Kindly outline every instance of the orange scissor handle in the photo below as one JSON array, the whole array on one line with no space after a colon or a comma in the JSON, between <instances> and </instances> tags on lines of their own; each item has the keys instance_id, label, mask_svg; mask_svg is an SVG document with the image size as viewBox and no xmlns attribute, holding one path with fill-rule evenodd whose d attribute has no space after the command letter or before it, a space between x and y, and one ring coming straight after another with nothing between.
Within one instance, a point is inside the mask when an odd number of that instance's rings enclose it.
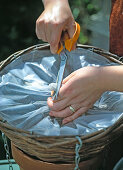
<instances>
[{"instance_id":1,"label":"orange scissor handle","mask_svg":"<svg viewBox=\"0 0 123 170\"><path fill-rule=\"evenodd\" d=\"M76 22L75 21L76 28L75 32L72 38L70 40L67 35L66 33L64 38L65 40L64 44L65 42L65 48L70 52L77 41L79 37L80 31L80 25ZM63 50L63 46L62 43L60 43L60 47L57 52L57 54L61 54L59 53Z\"/></svg>"}]
</instances>

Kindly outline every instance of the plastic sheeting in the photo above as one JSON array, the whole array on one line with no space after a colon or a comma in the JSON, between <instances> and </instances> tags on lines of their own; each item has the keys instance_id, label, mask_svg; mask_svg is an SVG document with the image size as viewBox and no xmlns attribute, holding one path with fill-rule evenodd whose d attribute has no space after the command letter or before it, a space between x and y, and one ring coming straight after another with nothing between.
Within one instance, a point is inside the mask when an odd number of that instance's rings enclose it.
<instances>
[{"instance_id":1,"label":"plastic sheeting","mask_svg":"<svg viewBox=\"0 0 123 170\"><path fill-rule=\"evenodd\" d=\"M61 126L58 120L54 119L49 116L49 109L47 105L47 99L50 95L51 90L49 85L56 82L57 74L59 69L60 61L60 57L56 55L52 55L49 50L33 50L30 52L22 55L13 61L3 69L0 73L0 117L8 122L12 126L23 129L23 130L32 131L36 134L41 135L51 136L68 135L85 135L92 132L106 128L110 126L118 120L123 114L123 93L119 92L109 91L105 92L97 102L95 103L93 108L88 110L89 111L72 122L65 125ZM82 67L89 66L117 65L104 57L94 53L90 50L81 49L77 49L69 53L69 57L66 65L64 77L68 75L72 72Z\"/></svg>"}]
</instances>

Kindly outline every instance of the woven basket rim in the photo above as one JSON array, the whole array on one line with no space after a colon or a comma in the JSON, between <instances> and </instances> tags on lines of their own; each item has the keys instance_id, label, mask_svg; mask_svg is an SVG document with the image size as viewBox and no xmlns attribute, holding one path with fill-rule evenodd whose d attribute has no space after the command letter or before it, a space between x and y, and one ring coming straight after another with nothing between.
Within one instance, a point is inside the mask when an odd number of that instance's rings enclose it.
<instances>
[{"instance_id":1,"label":"woven basket rim","mask_svg":"<svg viewBox=\"0 0 123 170\"><path fill-rule=\"evenodd\" d=\"M30 47L16 52L12 54L6 59L0 62L0 71L7 65L13 61L15 59L21 55L25 53L27 53L31 51L32 50L37 50L50 49L50 45L46 43L44 44L37 44ZM81 48L88 49L98 54L100 54L105 57L112 61L117 63L123 65L123 57L121 57L117 55L105 50L94 46L88 45L77 44L78 49L79 47Z\"/></svg>"}]
</instances>

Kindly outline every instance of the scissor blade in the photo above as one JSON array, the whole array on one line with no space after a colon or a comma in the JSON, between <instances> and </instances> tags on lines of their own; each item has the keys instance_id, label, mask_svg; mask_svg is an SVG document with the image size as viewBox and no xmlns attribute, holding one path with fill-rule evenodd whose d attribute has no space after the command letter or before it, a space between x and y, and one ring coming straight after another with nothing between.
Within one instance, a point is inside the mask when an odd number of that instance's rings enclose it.
<instances>
[{"instance_id":1,"label":"scissor blade","mask_svg":"<svg viewBox=\"0 0 123 170\"><path fill-rule=\"evenodd\" d=\"M65 52L63 50L60 54L61 61L60 66L60 67L57 78L57 86L55 94L53 97L53 101L55 99L57 99L59 91L63 78L65 68L67 59L67 56Z\"/></svg>"}]
</instances>

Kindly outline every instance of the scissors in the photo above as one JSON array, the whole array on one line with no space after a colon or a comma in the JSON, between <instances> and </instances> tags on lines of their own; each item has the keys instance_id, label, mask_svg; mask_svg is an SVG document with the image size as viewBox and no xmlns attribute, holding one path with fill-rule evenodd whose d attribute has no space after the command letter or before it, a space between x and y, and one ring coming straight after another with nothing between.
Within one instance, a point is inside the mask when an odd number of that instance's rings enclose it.
<instances>
[{"instance_id":1,"label":"scissors","mask_svg":"<svg viewBox=\"0 0 123 170\"><path fill-rule=\"evenodd\" d=\"M56 100L58 96L59 90L60 89L63 78L65 68L68 56L69 52L72 50L78 39L80 32L80 26L76 21L75 23L76 27L75 32L72 38L70 39L69 40L68 34L64 33L63 36L64 36L64 40L60 42L60 47L57 52L57 53L60 57L61 60L60 65L60 66L56 82L57 83L56 90L57 91L52 91L51 94L53 96L52 99L55 100Z\"/></svg>"}]
</instances>

